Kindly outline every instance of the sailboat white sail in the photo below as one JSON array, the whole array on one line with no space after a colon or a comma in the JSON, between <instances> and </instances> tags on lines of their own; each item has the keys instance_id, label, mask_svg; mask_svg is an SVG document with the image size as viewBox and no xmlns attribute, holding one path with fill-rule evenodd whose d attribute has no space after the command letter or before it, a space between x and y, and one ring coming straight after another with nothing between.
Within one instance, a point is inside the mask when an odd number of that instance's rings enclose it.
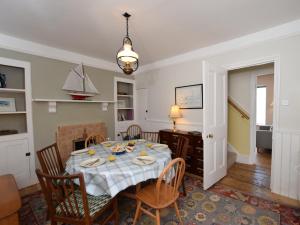
<instances>
[{"instance_id":1,"label":"sailboat white sail","mask_svg":"<svg viewBox=\"0 0 300 225\"><path fill-rule=\"evenodd\" d=\"M62 88L64 90L69 91L69 93L73 98L74 99L80 99L78 98L85 99L77 96L83 96L88 97L93 96L100 93L98 91L88 76L84 71L84 69L82 63L71 70Z\"/></svg>"}]
</instances>

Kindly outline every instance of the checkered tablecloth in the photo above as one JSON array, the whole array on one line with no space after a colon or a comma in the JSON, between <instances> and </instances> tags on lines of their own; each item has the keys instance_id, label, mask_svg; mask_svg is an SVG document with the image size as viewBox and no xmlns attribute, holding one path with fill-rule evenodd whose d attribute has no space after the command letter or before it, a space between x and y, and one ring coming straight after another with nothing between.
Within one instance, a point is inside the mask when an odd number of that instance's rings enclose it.
<instances>
[{"instance_id":1,"label":"checkered tablecloth","mask_svg":"<svg viewBox=\"0 0 300 225\"><path fill-rule=\"evenodd\" d=\"M131 153L127 153L120 155L116 155L116 159L113 163L106 160L106 163L94 168L84 168L79 165L82 161L91 157L87 154L83 154L75 156L71 156L66 163L66 171L71 174L82 172L85 180L87 193L93 195L98 196L104 194L108 194L113 197L123 190L130 186L135 185L143 181L159 177L159 176L162 171L171 160L171 152L169 149L161 150L153 150L145 146L145 144L139 144L135 146L135 150ZM152 156L156 158L156 162L150 165L139 166L132 163L133 159L138 156L141 150L146 150L149 156ZM96 150L96 154L92 157L97 157L98 156L106 159L111 153L110 149L100 145L92 147Z\"/></svg>"}]
</instances>

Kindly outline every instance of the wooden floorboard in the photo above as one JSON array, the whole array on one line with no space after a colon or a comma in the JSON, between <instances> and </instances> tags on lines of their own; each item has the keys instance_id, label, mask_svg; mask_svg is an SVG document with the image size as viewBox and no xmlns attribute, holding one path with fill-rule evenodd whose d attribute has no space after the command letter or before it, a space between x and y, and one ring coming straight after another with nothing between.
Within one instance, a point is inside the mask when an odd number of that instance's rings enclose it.
<instances>
[{"instance_id":1,"label":"wooden floorboard","mask_svg":"<svg viewBox=\"0 0 300 225\"><path fill-rule=\"evenodd\" d=\"M247 193L251 195L278 202L282 204L294 207L300 207L299 201L275 194L270 191L270 186L271 164L271 152L265 151L261 151L261 153L258 153L254 165L243 164L239 163L235 163L227 172L227 176L222 179L219 183L220 184L232 189L241 191Z\"/></svg>"}]
</instances>

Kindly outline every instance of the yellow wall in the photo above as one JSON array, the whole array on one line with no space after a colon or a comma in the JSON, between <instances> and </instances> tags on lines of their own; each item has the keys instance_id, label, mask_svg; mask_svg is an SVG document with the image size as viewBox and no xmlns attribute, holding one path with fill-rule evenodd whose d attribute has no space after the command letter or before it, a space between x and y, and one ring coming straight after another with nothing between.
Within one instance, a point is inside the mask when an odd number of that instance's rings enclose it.
<instances>
[{"instance_id":1,"label":"yellow wall","mask_svg":"<svg viewBox=\"0 0 300 225\"><path fill-rule=\"evenodd\" d=\"M229 104L228 105L228 141L240 154L245 155L249 155L250 151L250 121L246 119L241 117L241 115L234 107Z\"/></svg>"}]
</instances>

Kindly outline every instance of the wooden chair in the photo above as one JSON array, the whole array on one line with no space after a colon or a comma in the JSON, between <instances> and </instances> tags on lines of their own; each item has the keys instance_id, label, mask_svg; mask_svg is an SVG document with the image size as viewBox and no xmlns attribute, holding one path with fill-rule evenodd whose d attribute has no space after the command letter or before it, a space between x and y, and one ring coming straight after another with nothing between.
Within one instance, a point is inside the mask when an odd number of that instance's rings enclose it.
<instances>
[{"instance_id":1,"label":"wooden chair","mask_svg":"<svg viewBox=\"0 0 300 225\"><path fill-rule=\"evenodd\" d=\"M145 132L143 131L141 135L141 138L146 140L152 142L158 143L159 141L159 133L157 132Z\"/></svg>"},{"instance_id":2,"label":"wooden chair","mask_svg":"<svg viewBox=\"0 0 300 225\"><path fill-rule=\"evenodd\" d=\"M37 151L38 160L39 160L43 172L50 175L63 175L65 171L61 158L58 148L57 144L55 143L41 150Z\"/></svg>"},{"instance_id":3,"label":"wooden chair","mask_svg":"<svg viewBox=\"0 0 300 225\"><path fill-rule=\"evenodd\" d=\"M183 136L180 136L178 139L175 155L175 158L183 158L185 161L187 156L189 145L189 139ZM184 176L182 182L183 195L186 196L186 191L185 187Z\"/></svg>"},{"instance_id":4,"label":"wooden chair","mask_svg":"<svg viewBox=\"0 0 300 225\"><path fill-rule=\"evenodd\" d=\"M51 225L57 225L58 223L80 225L91 225L96 222L96 219L106 211L111 210L109 215L102 221L98 224L106 224L110 221L114 220L114 224L119 225L119 217L116 198L112 199L109 195L93 196L86 193L85 185L83 176L81 173L67 176L53 176L43 173L37 169L36 172L38 178L47 203L49 213L49 217L51 220ZM79 182L79 186L75 187L75 181Z\"/></svg>"},{"instance_id":5,"label":"wooden chair","mask_svg":"<svg viewBox=\"0 0 300 225\"><path fill-rule=\"evenodd\" d=\"M85 148L89 147L92 144L97 145L95 144L100 144L102 142L106 140L104 136L100 134L93 134L89 136L88 136L85 141Z\"/></svg>"},{"instance_id":6,"label":"wooden chair","mask_svg":"<svg viewBox=\"0 0 300 225\"><path fill-rule=\"evenodd\" d=\"M176 214L179 220L180 224L184 225L183 224L180 215L177 203L176 202L179 196L179 192L178 190L185 172L185 162L182 158L173 159L162 172L159 177L156 183L147 186L139 190L136 195L137 201L137 207L134 219L133 225L135 225L141 214L144 213L156 219L156 225L160 225L160 210L169 206L173 205L176 211ZM142 203L145 204L155 210L155 214L142 207ZM174 169L175 171L175 175L172 179L172 175L174 175Z\"/></svg>"},{"instance_id":7,"label":"wooden chair","mask_svg":"<svg viewBox=\"0 0 300 225\"><path fill-rule=\"evenodd\" d=\"M140 126L138 125L134 124L129 126L126 132L120 132L123 140L138 139L140 139L142 135L142 130Z\"/></svg>"}]
</instances>

